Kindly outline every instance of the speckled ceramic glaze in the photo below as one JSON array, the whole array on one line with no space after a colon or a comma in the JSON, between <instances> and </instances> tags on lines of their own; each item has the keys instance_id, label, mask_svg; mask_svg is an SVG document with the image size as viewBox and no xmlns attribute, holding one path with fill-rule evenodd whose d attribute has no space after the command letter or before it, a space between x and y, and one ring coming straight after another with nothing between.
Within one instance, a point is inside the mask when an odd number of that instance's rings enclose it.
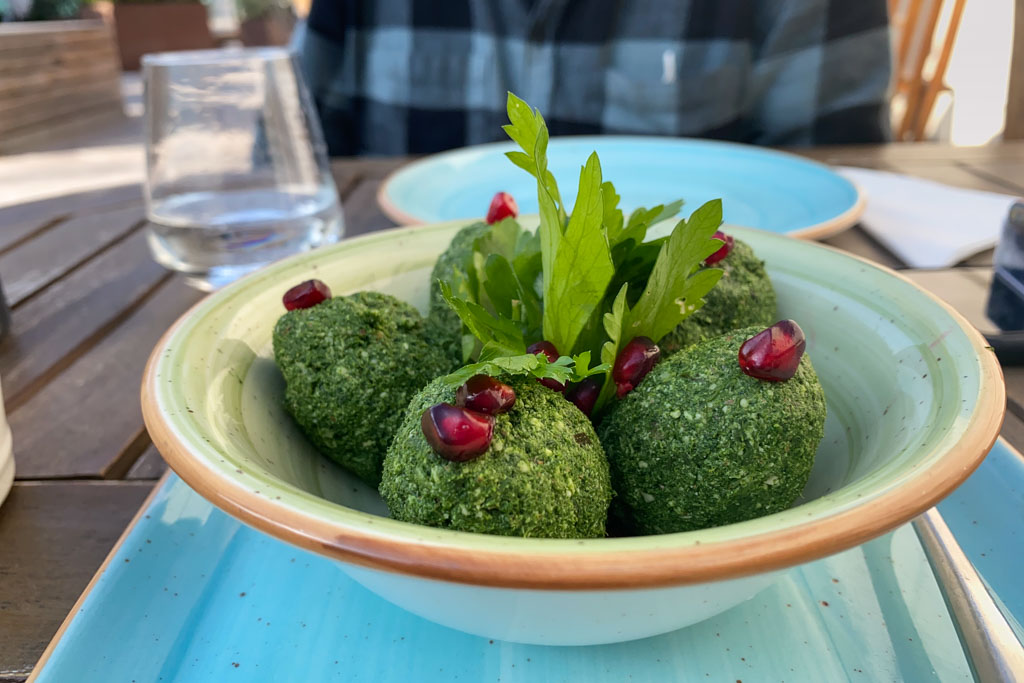
<instances>
[{"instance_id":1,"label":"speckled ceramic glaze","mask_svg":"<svg viewBox=\"0 0 1024 683\"><path fill-rule=\"evenodd\" d=\"M643 136L564 136L551 139L548 148L548 166L560 183L566 203L572 205L581 162L594 150L599 154L605 178L613 178L626 210L665 203L683 197L692 209L713 198L722 198L726 222L804 238L819 238L842 231L855 223L863 211L865 199L855 185L824 165L799 156L765 148L721 141ZM406 165L392 173L380 186L377 199L382 209L400 225L481 217L496 191L511 192L523 213L538 212L535 179L506 160L505 153L518 148L511 143L494 143L461 148L429 156Z\"/></svg>"},{"instance_id":2,"label":"speckled ceramic glaze","mask_svg":"<svg viewBox=\"0 0 1024 683\"><path fill-rule=\"evenodd\" d=\"M651 537L567 541L494 537L421 527L389 520L377 494L316 454L281 410L282 381L271 358L271 330L282 309L279 297L293 283L318 276L338 294L376 288L425 307L430 266L460 224L452 223L380 234L294 257L243 280L200 303L170 330L152 355L142 391L146 422L161 453L190 485L223 509L269 534L338 560L351 576L389 600L435 622L480 635L529 643L584 644L616 642L662 633L705 619L753 596L771 582L774 571L835 553L886 532L935 503L969 475L996 438L1005 405L1000 369L979 335L948 307L891 272L827 248L755 231L732 229L764 258L779 295L780 317L797 318L807 334L809 351L830 403L826 434L800 505L775 515L713 529Z\"/></svg>"},{"instance_id":3,"label":"speckled ceramic glaze","mask_svg":"<svg viewBox=\"0 0 1024 683\"><path fill-rule=\"evenodd\" d=\"M200 497L174 475L156 490L70 614L29 680L41 683L105 683L134 680L191 683L310 681L397 683L503 682L688 683L695 681L780 681L816 683L839 681L974 681L950 616L915 534L908 525L847 551L791 569L753 599L690 628L635 642L585 648L540 647L471 636L434 624L384 602L345 576L330 559L292 547L235 521ZM1005 614L1017 630L1024 617L1024 586L1019 580L1019 521L1024 515L1024 460L1000 441L972 477L938 507L988 585L1001 597Z\"/></svg>"}]
</instances>

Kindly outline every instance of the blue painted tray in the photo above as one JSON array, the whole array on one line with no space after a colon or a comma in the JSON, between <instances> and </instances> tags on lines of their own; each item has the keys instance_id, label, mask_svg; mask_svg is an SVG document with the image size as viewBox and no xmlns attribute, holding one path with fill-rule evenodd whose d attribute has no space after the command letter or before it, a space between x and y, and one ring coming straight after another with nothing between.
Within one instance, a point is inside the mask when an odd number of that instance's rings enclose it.
<instances>
[{"instance_id":1,"label":"blue painted tray","mask_svg":"<svg viewBox=\"0 0 1024 683\"><path fill-rule=\"evenodd\" d=\"M548 150L548 166L557 179L564 199L572 206L581 166L593 150L600 155L604 179L614 182L625 210L685 199L684 216L712 198L723 198L726 222L806 238L820 238L854 225L862 212L865 201L855 185L826 166L795 155L749 145L698 139L625 136L570 136L551 139ZM523 213L537 213L536 182L503 155L516 148L512 143L495 143L462 148L426 157L396 170L382 184L377 197L383 211L400 224L426 223L484 216L492 196L498 191L511 192Z\"/></svg>"},{"instance_id":2,"label":"blue painted tray","mask_svg":"<svg viewBox=\"0 0 1024 683\"><path fill-rule=\"evenodd\" d=\"M942 598L913 531L908 526L847 552L790 570L772 588L719 617L675 633L619 645L556 649L490 641L439 627L389 604L354 583L331 562L271 539L222 514L172 474L158 487L72 612L33 675L36 681L289 681L606 681L779 680L792 681L971 680L971 673ZM1024 500L1024 459L1000 441L976 473L939 508L973 562L999 597L1018 634L1024 609L1024 584L1018 582Z\"/></svg>"}]
</instances>

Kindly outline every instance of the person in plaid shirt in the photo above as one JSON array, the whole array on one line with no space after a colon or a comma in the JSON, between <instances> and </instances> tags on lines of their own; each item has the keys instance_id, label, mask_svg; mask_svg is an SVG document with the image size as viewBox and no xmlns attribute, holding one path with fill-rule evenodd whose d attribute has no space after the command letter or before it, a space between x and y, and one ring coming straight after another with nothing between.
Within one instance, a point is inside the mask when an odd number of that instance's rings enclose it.
<instances>
[{"instance_id":1,"label":"person in plaid shirt","mask_svg":"<svg viewBox=\"0 0 1024 683\"><path fill-rule=\"evenodd\" d=\"M426 153L503 139L506 91L512 91L543 112L552 135L615 133L705 137L768 145L801 145L884 141L888 134L888 94L891 60L886 0L314 0L304 35L299 40L301 64L314 99L332 155L396 155Z\"/></svg>"}]
</instances>

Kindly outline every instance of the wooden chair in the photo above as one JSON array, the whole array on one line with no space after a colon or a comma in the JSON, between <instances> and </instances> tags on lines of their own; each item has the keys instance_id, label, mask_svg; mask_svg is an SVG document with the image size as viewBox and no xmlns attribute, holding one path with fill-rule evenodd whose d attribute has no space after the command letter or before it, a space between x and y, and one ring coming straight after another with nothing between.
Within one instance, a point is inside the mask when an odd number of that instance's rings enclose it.
<instances>
[{"instance_id":1,"label":"wooden chair","mask_svg":"<svg viewBox=\"0 0 1024 683\"><path fill-rule=\"evenodd\" d=\"M940 91L946 89L944 79L962 16L966 0L954 0L948 21L940 28L938 24L945 0L888 0L891 26L894 34L894 49L895 87L893 95L893 108L896 113L894 124L894 138L899 141L919 141L923 139L926 126Z\"/></svg>"}]
</instances>

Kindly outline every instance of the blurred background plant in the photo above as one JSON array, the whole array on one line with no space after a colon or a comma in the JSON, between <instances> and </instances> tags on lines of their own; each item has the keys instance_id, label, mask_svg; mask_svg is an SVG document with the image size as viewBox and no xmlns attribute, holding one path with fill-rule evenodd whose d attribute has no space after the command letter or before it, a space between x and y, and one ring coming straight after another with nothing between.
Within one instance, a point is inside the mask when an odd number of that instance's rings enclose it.
<instances>
[{"instance_id":1,"label":"blurred background plant","mask_svg":"<svg viewBox=\"0 0 1024 683\"><path fill-rule=\"evenodd\" d=\"M291 0L236 0L236 7L239 38L243 44L248 46L271 45L285 45L289 42L296 20L295 11Z\"/></svg>"},{"instance_id":2,"label":"blurred background plant","mask_svg":"<svg viewBox=\"0 0 1024 683\"><path fill-rule=\"evenodd\" d=\"M72 19L76 17L82 4L81 0L0 0L0 21L22 21L61 20Z\"/></svg>"},{"instance_id":3,"label":"blurred background plant","mask_svg":"<svg viewBox=\"0 0 1024 683\"><path fill-rule=\"evenodd\" d=\"M294 16L294 12L290 0L236 0L236 4L239 20L263 18L274 14L281 13Z\"/></svg>"}]
</instances>

